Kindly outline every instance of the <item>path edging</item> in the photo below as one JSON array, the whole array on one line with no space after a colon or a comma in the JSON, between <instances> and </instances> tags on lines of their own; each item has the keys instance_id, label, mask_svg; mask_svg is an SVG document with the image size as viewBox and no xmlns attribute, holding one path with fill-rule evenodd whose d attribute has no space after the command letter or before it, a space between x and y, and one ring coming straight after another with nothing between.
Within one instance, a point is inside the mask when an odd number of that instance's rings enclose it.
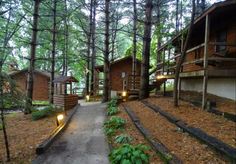
<instances>
[{"instance_id":1,"label":"path edging","mask_svg":"<svg viewBox=\"0 0 236 164\"><path fill-rule=\"evenodd\" d=\"M195 128L187 125L187 123L186 123L180 119L175 118L175 117L167 112L163 111L159 106L152 104L146 101L141 101L143 104L153 110L154 112L159 113L172 123L174 124L197 139L205 143L209 146L213 148L217 151L221 153L227 157L233 162L231 163L236 163L236 149L231 146L212 136L207 134L207 133L198 128Z\"/></svg>"},{"instance_id":2,"label":"path edging","mask_svg":"<svg viewBox=\"0 0 236 164\"><path fill-rule=\"evenodd\" d=\"M156 139L153 139L152 135L151 134L148 129L145 128L142 124L138 118L131 109L126 106L127 105L122 104L122 105L129 116L136 127L144 137L149 143L155 151L159 153L161 156L161 158L165 158L163 159L168 160L167 157L170 156L173 158L167 162L169 163L172 164L181 164L183 163L178 157L171 153L170 152L166 146Z\"/></svg>"},{"instance_id":3,"label":"path edging","mask_svg":"<svg viewBox=\"0 0 236 164\"><path fill-rule=\"evenodd\" d=\"M78 103L67 116L67 117L64 123L60 125L55 129L53 130L49 136L49 137L39 144L36 148L36 154L39 155L44 153L59 135L67 126L69 123L72 117L75 113L77 110L78 106L80 106Z\"/></svg>"}]
</instances>

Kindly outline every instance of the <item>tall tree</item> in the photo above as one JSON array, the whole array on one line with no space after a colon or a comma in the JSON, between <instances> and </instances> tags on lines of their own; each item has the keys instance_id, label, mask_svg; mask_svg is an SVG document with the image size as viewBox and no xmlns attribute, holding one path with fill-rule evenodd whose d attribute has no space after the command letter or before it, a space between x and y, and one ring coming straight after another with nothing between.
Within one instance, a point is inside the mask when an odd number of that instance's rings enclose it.
<instances>
[{"instance_id":1,"label":"tall tree","mask_svg":"<svg viewBox=\"0 0 236 164\"><path fill-rule=\"evenodd\" d=\"M144 99L149 97L149 75L150 57L150 48L151 38L152 20L152 10L153 6L152 4L152 0L146 0L145 11L145 16L144 27L143 46L142 56L141 73L141 83L139 95L139 99Z\"/></svg>"},{"instance_id":2,"label":"tall tree","mask_svg":"<svg viewBox=\"0 0 236 164\"><path fill-rule=\"evenodd\" d=\"M181 68L182 65L185 59L186 55L187 48L189 47L189 42L192 34L192 30L194 22L195 12L195 0L192 0L192 8L191 21L188 29L188 33L186 38L185 41L184 45L183 50L181 53L181 55L178 61L175 72L174 89L174 95L173 93L174 101L174 106L178 106L178 92L179 92L177 87L178 87L179 80L179 76Z\"/></svg>"},{"instance_id":3,"label":"tall tree","mask_svg":"<svg viewBox=\"0 0 236 164\"><path fill-rule=\"evenodd\" d=\"M95 79L94 75L95 76L94 72L96 61L96 45L95 47L96 39L95 41L96 37L96 8L97 4L96 0L94 0L93 4L93 8L92 29L91 34L92 34L91 38L92 36L91 44L92 48L91 63L91 85L90 87L91 91L94 91L95 85ZM91 93L94 94L96 93Z\"/></svg>"},{"instance_id":4,"label":"tall tree","mask_svg":"<svg viewBox=\"0 0 236 164\"><path fill-rule=\"evenodd\" d=\"M110 74L109 61L109 47L110 43L109 39L110 37L109 32L109 28L110 22L109 17L110 13L109 15L110 0L105 0L105 33L104 54L104 79L103 98L103 102L107 102L109 99L110 89L109 85L110 83L109 72Z\"/></svg>"},{"instance_id":5,"label":"tall tree","mask_svg":"<svg viewBox=\"0 0 236 164\"><path fill-rule=\"evenodd\" d=\"M35 62L36 50L37 42L38 24L39 14L40 0L35 0L34 3L33 21L32 34L31 44L30 59L30 65L28 70L27 87L27 96L25 108L24 113L27 114L31 113L32 104L33 94L33 83L34 85L33 75L35 68Z\"/></svg>"},{"instance_id":6,"label":"tall tree","mask_svg":"<svg viewBox=\"0 0 236 164\"><path fill-rule=\"evenodd\" d=\"M63 59L62 74L63 76L67 76L67 73L68 69L67 71L68 64L67 60L68 56L68 40L69 36L67 35L69 35L68 22L68 13L67 4L67 0L64 0L64 39L63 54Z\"/></svg>"},{"instance_id":7,"label":"tall tree","mask_svg":"<svg viewBox=\"0 0 236 164\"><path fill-rule=\"evenodd\" d=\"M133 0L133 48L132 63L132 75L134 76L133 79L134 77L133 81L135 80L136 70L136 65L137 65L136 61L137 45L137 4L136 0ZM135 87L135 83L134 82L133 89L137 89Z\"/></svg>"},{"instance_id":8,"label":"tall tree","mask_svg":"<svg viewBox=\"0 0 236 164\"><path fill-rule=\"evenodd\" d=\"M91 38L92 34L93 22L93 4L94 0L90 0L90 10L89 14L90 12L89 17L89 29L87 33L87 70L88 70L86 74L86 95L89 94L90 90L89 87L90 89L90 79L91 63Z\"/></svg>"},{"instance_id":9,"label":"tall tree","mask_svg":"<svg viewBox=\"0 0 236 164\"><path fill-rule=\"evenodd\" d=\"M55 64L56 48L56 41L57 25L57 0L53 0L53 10L52 8L53 14L53 19L52 36L52 48L51 65L51 70L50 87L50 103L53 103L54 88L54 84L53 80L54 82L55 72Z\"/></svg>"}]
</instances>

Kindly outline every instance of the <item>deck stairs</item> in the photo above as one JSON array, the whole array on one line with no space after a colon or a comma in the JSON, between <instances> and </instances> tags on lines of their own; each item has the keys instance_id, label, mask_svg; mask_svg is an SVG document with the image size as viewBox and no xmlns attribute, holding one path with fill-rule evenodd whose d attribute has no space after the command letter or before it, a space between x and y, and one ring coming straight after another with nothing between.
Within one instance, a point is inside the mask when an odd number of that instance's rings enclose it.
<instances>
[{"instance_id":1,"label":"deck stairs","mask_svg":"<svg viewBox=\"0 0 236 164\"><path fill-rule=\"evenodd\" d=\"M129 97L138 97L139 93L140 84L141 80L140 82L140 76L134 76L130 75L126 80L126 85L125 90L127 90ZM168 79L163 78L163 79L154 80L150 80L150 82L148 90L151 91L157 88L158 89L160 89L160 86Z\"/></svg>"}]
</instances>

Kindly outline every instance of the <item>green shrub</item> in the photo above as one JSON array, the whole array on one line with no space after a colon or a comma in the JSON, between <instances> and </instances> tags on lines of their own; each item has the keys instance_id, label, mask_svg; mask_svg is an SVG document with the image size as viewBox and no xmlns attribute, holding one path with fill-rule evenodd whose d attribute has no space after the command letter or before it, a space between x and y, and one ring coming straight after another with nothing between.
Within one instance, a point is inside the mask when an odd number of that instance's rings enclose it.
<instances>
[{"instance_id":1,"label":"green shrub","mask_svg":"<svg viewBox=\"0 0 236 164\"><path fill-rule=\"evenodd\" d=\"M108 103L108 108L111 107L116 107L117 105L118 99L116 98L112 98Z\"/></svg>"},{"instance_id":2,"label":"green shrub","mask_svg":"<svg viewBox=\"0 0 236 164\"><path fill-rule=\"evenodd\" d=\"M121 118L116 116L112 116L109 120L105 121L104 125L105 129L105 131L106 135L111 136L118 130L121 129L123 129L125 124L125 120Z\"/></svg>"},{"instance_id":3,"label":"green shrub","mask_svg":"<svg viewBox=\"0 0 236 164\"><path fill-rule=\"evenodd\" d=\"M35 108L32 112L32 120L37 120L53 115L62 111L63 110L53 107L55 106L50 105L41 110L35 110Z\"/></svg>"},{"instance_id":4,"label":"green shrub","mask_svg":"<svg viewBox=\"0 0 236 164\"><path fill-rule=\"evenodd\" d=\"M132 141L132 137L126 134L122 134L115 137L115 143L123 144L130 143Z\"/></svg>"},{"instance_id":5,"label":"green shrub","mask_svg":"<svg viewBox=\"0 0 236 164\"><path fill-rule=\"evenodd\" d=\"M109 159L112 164L145 164L149 163L149 156L146 152L149 148L146 146L142 144L136 145L125 144L114 150L109 154Z\"/></svg>"},{"instance_id":6,"label":"green shrub","mask_svg":"<svg viewBox=\"0 0 236 164\"><path fill-rule=\"evenodd\" d=\"M114 115L118 113L118 108L116 107L109 107L107 113L108 116L110 116Z\"/></svg>"}]
</instances>

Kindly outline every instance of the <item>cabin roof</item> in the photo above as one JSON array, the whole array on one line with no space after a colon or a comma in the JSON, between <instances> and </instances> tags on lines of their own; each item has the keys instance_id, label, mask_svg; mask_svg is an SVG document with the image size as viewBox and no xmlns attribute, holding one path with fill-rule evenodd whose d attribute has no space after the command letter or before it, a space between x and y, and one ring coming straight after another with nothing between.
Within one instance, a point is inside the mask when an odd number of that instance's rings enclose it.
<instances>
[{"instance_id":1,"label":"cabin roof","mask_svg":"<svg viewBox=\"0 0 236 164\"><path fill-rule=\"evenodd\" d=\"M28 68L27 68L20 70L16 70L9 73L9 77L10 75L11 77L17 75L21 73L27 72L28 70ZM37 73L44 76L48 78L50 78L50 73L45 71L39 70L35 69L37 70L34 70L34 73Z\"/></svg>"},{"instance_id":2,"label":"cabin roof","mask_svg":"<svg viewBox=\"0 0 236 164\"><path fill-rule=\"evenodd\" d=\"M226 0L226 1L215 3L201 14L201 15L196 18L195 17L194 23L193 30L200 27L200 26L204 26L205 20L204 22L206 15L208 15L209 14L212 18L213 16L216 21L218 16L224 14L222 13L233 12L234 14L236 7L236 0ZM159 48L159 50L161 50L167 46L171 43L176 41L177 39L181 37L182 33L186 31L189 26L189 25L184 28L184 29L174 36Z\"/></svg>"},{"instance_id":3,"label":"cabin roof","mask_svg":"<svg viewBox=\"0 0 236 164\"><path fill-rule=\"evenodd\" d=\"M65 83L78 82L78 81L75 77L71 76L61 76L56 78L55 78L53 82L56 83Z\"/></svg>"},{"instance_id":4,"label":"cabin roof","mask_svg":"<svg viewBox=\"0 0 236 164\"><path fill-rule=\"evenodd\" d=\"M121 58L114 61L109 64L112 65L120 63L124 61L126 61L131 60L132 62L132 56L128 56ZM94 69L101 71L99 72L103 72L103 69L104 65L99 65L94 67L96 68ZM141 61L138 59L136 59L137 64L141 64Z\"/></svg>"}]
</instances>

